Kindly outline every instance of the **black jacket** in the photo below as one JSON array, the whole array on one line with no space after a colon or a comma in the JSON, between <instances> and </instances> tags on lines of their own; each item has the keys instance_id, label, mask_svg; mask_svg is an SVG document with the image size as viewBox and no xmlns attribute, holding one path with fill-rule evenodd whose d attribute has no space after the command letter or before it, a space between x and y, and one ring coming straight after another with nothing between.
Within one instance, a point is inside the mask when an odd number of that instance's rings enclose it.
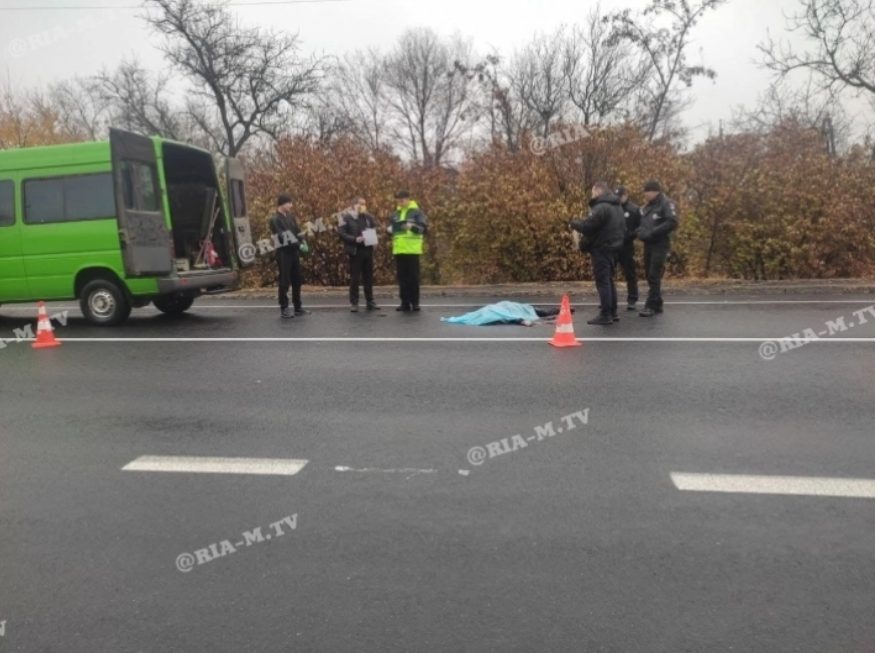
<instances>
[{"instance_id":1,"label":"black jacket","mask_svg":"<svg viewBox=\"0 0 876 653\"><path fill-rule=\"evenodd\" d=\"M272 234L277 236L279 241L279 245L275 242L277 246L276 254L283 252L291 252L298 253L303 236L296 217L292 215L287 216L277 211L269 220L269 227ZM293 236L296 242L291 242L292 238L283 235L288 232Z\"/></svg>"},{"instance_id":2,"label":"black jacket","mask_svg":"<svg viewBox=\"0 0 876 653\"><path fill-rule=\"evenodd\" d=\"M346 254L355 255L358 249L368 249L373 250L373 245L366 248L363 244L355 242L365 229L376 229L376 223L374 217L366 213L359 213L355 215L351 212L343 213L343 220L338 229L338 235L344 243L344 249Z\"/></svg>"},{"instance_id":3,"label":"black jacket","mask_svg":"<svg viewBox=\"0 0 876 653\"><path fill-rule=\"evenodd\" d=\"M612 193L607 193L590 201L591 212L585 220L575 220L570 223L571 227L582 234L580 247L583 252L603 251L610 252L619 250L623 244L625 227L624 213L620 206L617 196Z\"/></svg>"},{"instance_id":4,"label":"black jacket","mask_svg":"<svg viewBox=\"0 0 876 653\"><path fill-rule=\"evenodd\" d=\"M670 244L670 235L678 226L679 222L675 202L661 193L655 197L653 201L645 205L642 209L642 217L640 226L637 232L637 237L650 247L669 248Z\"/></svg>"},{"instance_id":5,"label":"black jacket","mask_svg":"<svg viewBox=\"0 0 876 653\"><path fill-rule=\"evenodd\" d=\"M625 231L624 240L625 244L629 243L635 240L636 236L636 231L640 226L642 215L640 207L632 202L628 201L620 206L624 212L625 222Z\"/></svg>"}]
</instances>

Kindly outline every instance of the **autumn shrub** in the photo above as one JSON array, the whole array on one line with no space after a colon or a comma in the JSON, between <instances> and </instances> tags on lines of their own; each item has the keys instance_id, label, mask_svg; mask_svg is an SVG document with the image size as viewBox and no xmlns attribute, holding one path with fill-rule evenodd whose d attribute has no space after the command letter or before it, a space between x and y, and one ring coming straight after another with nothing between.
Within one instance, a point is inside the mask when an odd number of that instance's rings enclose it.
<instances>
[{"instance_id":1,"label":"autumn shrub","mask_svg":"<svg viewBox=\"0 0 876 653\"><path fill-rule=\"evenodd\" d=\"M857 145L841 155L829 156L819 132L789 119L766 132L745 132L710 138L686 152L667 142L650 143L637 128L623 125L600 129L557 129L580 137L553 139L555 146L535 153L526 147L514 152L497 143L467 150L456 168L426 168L407 164L388 151L371 151L352 139L289 138L253 151L246 157L250 216L254 239L269 238L267 224L279 192L292 193L301 223L315 223L311 255L303 259L306 283L335 286L347 283L347 260L335 231L336 215L354 196L363 195L381 227L381 243L376 254L376 283L395 283L390 239L385 230L395 206L394 192L408 188L429 216L430 230L422 265L423 283L462 284L590 279L589 261L576 250L566 223L587 211L590 184L599 179L630 187L633 201L641 202L640 188L647 179L657 178L678 205L682 225L673 237L673 253L668 266L669 276L767 279L871 277L874 263L874 165L872 149ZM57 131L55 115L22 113L6 98L0 99L0 145L8 147L66 142L80 137ZM277 283L273 255L261 255L243 277L246 286L261 287Z\"/></svg>"},{"instance_id":2,"label":"autumn shrub","mask_svg":"<svg viewBox=\"0 0 876 653\"><path fill-rule=\"evenodd\" d=\"M697 276L721 275L732 278L773 279L868 276L873 270L874 167L872 157L859 148L839 157L828 156L819 133L790 121L765 134L743 134L711 139L698 147L689 155L692 173L687 192L688 208L682 233L690 239L681 245L694 261L690 273Z\"/></svg>"}]
</instances>

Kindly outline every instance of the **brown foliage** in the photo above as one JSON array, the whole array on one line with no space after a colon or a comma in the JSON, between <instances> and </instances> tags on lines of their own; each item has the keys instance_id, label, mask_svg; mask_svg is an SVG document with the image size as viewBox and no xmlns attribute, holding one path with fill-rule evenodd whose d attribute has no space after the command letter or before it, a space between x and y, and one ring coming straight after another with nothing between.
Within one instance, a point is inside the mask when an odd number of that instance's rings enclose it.
<instances>
[{"instance_id":1,"label":"brown foliage","mask_svg":"<svg viewBox=\"0 0 876 653\"><path fill-rule=\"evenodd\" d=\"M859 152L835 158L828 155L820 133L790 121L764 135L745 134L707 141L691 154L692 176L689 185L690 211L686 217L687 251L694 260L693 273L702 276L717 274L734 278L773 279L867 276L873 269L873 161Z\"/></svg>"},{"instance_id":2,"label":"brown foliage","mask_svg":"<svg viewBox=\"0 0 876 653\"><path fill-rule=\"evenodd\" d=\"M337 220L333 216L349 205L352 198L361 195L369 201L368 210L377 218L381 239L376 262L376 284L389 284L393 282L390 240L385 228L395 207L394 193L403 187L409 188L415 197L436 195L431 186L410 184L416 176L405 170L397 158L385 152L370 153L350 139L340 139L327 144L303 137L279 141L273 149L248 162L249 171L248 186L251 201L249 210L254 240L270 237L267 220L274 213L276 195L289 192L295 199L295 210L302 228L308 221L324 225L324 231L319 227L309 240L311 254L303 258L306 283L333 285L343 285L347 279L346 260L341 242L336 233ZM273 256L260 256L253 270L246 273L249 285L263 286L275 284L276 274ZM427 202L423 208L428 212Z\"/></svg>"},{"instance_id":3,"label":"brown foliage","mask_svg":"<svg viewBox=\"0 0 876 653\"><path fill-rule=\"evenodd\" d=\"M299 221L326 225L310 239L313 254L304 258L305 280L312 284L343 285L347 280L346 260L333 216L359 194L369 199L369 210L381 224L381 243L377 252L376 283L394 284L390 239L385 230L396 203L392 195L401 188L409 189L430 218L430 232L423 264L423 283L487 283L589 279L589 260L574 249L567 222L586 212L590 185L598 179L630 187L634 201L641 199L638 190L646 179L657 178L680 208L681 226L674 236L669 273L676 276L769 279L871 276L874 262L874 163L871 149L857 146L843 156L828 155L821 133L791 119L765 133L749 132L709 139L686 154L667 144L650 144L642 133L630 126L604 128L536 154L527 147L513 152L500 143L469 152L457 171L406 165L388 151L372 151L351 139L318 140L302 137L282 140L248 160L250 212L254 239L268 238L267 219L273 212L277 193L288 192L295 196ZM58 143L76 139L59 128L53 112L12 103L10 94L0 94L0 147ZM277 277L272 255L262 255L244 278L248 286L274 285Z\"/></svg>"},{"instance_id":4,"label":"brown foliage","mask_svg":"<svg viewBox=\"0 0 876 653\"><path fill-rule=\"evenodd\" d=\"M573 247L567 221L586 212L590 185L598 179L630 187L634 202L644 181L656 177L679 206L682 226L675 235L669 274L680 276L772 279L869 275L873 265L873 162L868 152L858 149L843 157L829 157L818 132L791 122L764 134L746 133L708 140L687 154L667 144L652 144L634 127L604 128L538 155L526 148L515 153L498 144L470 153L457 172L409 167L387 152L370 153L352 140L341 139L327 144L304 138L283 141L250 163L251 214L256 238L267 237L266 219L273 211L273 199L280 191L294 194L301 222L323 218L325 223L355 195L362 194L370 201L370 210L385 227L394 208L393 192L402 187L410 189L429 216L431 228L424 264L424 283L488 283L589 279L589 261ZM333 227L312 237L313 253L305 262L308 283L343 285L346 279L346 260ZM384 233L377 260L377 283L394 283L390 239ZM276 277L272 258L263 256L248 278L253 285L272 285Z\"/></svg>"}]
</instances>

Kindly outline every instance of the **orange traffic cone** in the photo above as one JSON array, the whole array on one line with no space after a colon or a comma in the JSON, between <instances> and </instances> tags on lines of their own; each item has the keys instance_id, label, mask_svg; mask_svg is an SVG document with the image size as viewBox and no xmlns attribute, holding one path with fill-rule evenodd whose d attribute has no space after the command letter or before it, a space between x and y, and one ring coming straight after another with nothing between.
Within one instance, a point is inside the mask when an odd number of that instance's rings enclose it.
<instances>
[{"instance_id":1,"label":"orange traffic cone","mask_svg":"<svg viewBox=\"0 0 876 653\"><path fill-rule=\"evenodd\" d=\"M43 348L58 347L62 343L56 339L54 335L53 330L44 302L40 301L38 304L38 322L36 339L32 344L32 348L39 349Z\"/></svg>"},{"instance_id":2,"label":"orange traffic cone","mask_svg":"<svg viewBox=\"0 0 876 653\"><path fill-rule=\"evenodd\" d=\"M582 344L575 337L568 295L564 295L562 299L560 311L557 320L555 334L550 344L556 347L576 347Z\"/></svg>"}]
</instances>

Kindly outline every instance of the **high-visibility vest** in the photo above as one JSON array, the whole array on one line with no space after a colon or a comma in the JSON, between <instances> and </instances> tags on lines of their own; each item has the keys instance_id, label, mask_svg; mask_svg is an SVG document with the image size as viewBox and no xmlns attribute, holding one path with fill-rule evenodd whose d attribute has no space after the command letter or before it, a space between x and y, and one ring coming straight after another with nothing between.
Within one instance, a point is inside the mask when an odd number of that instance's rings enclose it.
<instances>
[{"instance_id":1,"label":"high-visibility vest","mask_svg":"<svg viewBox=\"0 0 876 653\"><path fill-rule=\"evenodd\" d=\"M424 239L423 235L410 230L408 231L400 231L393 234L393 255L408 254L423 255ZM397 208L400 222L406 222L408 212L412 209L419 209L417 202L411 202L409 206L403 209Z\"/></svg>"}]
</instances>

